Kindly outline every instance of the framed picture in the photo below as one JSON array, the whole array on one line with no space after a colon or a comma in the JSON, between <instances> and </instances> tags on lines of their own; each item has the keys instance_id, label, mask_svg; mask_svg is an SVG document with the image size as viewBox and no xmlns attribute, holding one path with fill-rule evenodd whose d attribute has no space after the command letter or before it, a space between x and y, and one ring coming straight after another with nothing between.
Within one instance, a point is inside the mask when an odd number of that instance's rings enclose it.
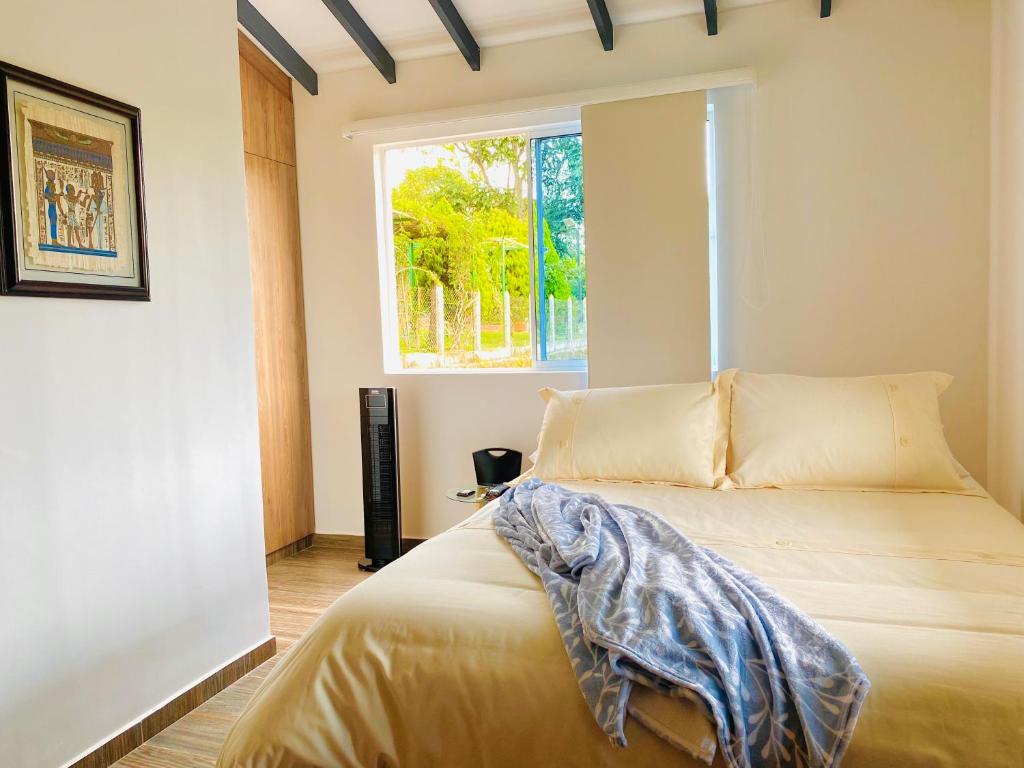
<instances>
[{"instance_id":1,"label":"framed picture","mask_svg":"<svg viewBox=\"0 0 1024 768\"><path fill-rule=\"evenodd\" d=\"M62 82L0 62L0 215L0 294L105 299L150 300L143 184L140 110Z\"/></svg>"}]
</instances>

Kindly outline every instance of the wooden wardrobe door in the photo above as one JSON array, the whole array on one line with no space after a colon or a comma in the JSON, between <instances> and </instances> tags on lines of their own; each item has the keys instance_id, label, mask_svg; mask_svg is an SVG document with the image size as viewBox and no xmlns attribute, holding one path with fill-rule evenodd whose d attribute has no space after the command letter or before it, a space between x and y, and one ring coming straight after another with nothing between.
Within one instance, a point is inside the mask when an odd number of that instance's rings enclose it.
<instances>
[{"instance_id":1,"label":"wooden wardrobe door","mask_svg":"<svg viewBox=\"0 0 1024 768\"><path fill-rule=\"evenodd\" d=\"M291 83L244 35L239 37L246 177L253 298L266 553L272 552L314 533L314 519L307 365Z\"/></svg>"}]
</instances>

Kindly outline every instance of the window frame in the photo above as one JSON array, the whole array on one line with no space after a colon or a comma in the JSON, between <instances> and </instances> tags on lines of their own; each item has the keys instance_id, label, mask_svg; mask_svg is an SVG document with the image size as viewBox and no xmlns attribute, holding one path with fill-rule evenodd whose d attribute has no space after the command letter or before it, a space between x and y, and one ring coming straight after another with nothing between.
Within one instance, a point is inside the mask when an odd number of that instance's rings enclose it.
<instances>
[{"instance_id":1,"label":"window frame","mask_svg":"<svg viewBox=\"0 0 1024 768\"><path fill-rule=\"evenodd\" d=\"M531 362L530 367L472 367L404 368L400 352L394 247L393 210L387 174L387 153L391 150L440 145L460 141L523 135L528 140L528 152L532 152L534 139L583 134L580 120L573 120L538 127L455 134L419 140L374 144L374 153L379 281L384 373L402 375L494 374L552 372L588 372L589 342L588 337L588 358L579 360L539 360L538 307L535 294L537 259L535 240L533 203L536 193L532 157L527 166L528 199L527 224L530 233L529 249L530 311L528 318L530 338Z\"/></svg>"}]
</instances>

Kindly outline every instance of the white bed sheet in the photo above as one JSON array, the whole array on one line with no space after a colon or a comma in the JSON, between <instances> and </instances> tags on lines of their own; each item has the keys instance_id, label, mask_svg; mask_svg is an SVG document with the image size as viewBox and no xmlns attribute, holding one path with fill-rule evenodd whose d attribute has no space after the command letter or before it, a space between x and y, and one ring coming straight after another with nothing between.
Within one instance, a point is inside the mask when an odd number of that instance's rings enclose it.
<instances>
[{"instance_id":1,"label":"white bed sheet","mask_svg":"<svg viewBox=\"0 0 1024 768\"><path fill-rule=\"evenodd\" d=\"M657 511L687 535L752 571L815 618L852 650L874 683L843 766L872 768L930 766L1024 766L1024 526L989 498L936 493L752 490L701 490L651 484L574 482L566 486ZM455 528L423 544L341 598L275 668L230 735L221 758L221 766L593 766L700 765L635 723L627 724L628 749L612 748L583 704L540 584L495 533L486 508Z\"/></svg>"}]
</instances>

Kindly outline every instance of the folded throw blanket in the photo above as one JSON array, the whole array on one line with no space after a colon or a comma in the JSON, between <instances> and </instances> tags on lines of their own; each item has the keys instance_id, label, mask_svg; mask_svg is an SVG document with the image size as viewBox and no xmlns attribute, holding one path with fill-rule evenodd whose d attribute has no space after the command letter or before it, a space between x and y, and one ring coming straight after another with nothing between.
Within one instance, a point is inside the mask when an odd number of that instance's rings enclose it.
<instances>
[{"instance_id":1,"label":"folded throw blanket","mask_svg":"<svg viewBox=\"0 0 1024 768\"><path fill-rule=\"evenodd\" d=\"M618 745L626 746L623 727L632 685L639 682L672 697L699 698L715 723L723 756L731 768L762 766L837 767L850 740L870 682L848 650L805 614L752 576L710 550L692 543L658 515L635 507L611 504L595 494L577 493L532 479L504 494L494 515L495 526L525 564L541 578L581 691L602 730Z\"/></svg>"}]
</instances>

